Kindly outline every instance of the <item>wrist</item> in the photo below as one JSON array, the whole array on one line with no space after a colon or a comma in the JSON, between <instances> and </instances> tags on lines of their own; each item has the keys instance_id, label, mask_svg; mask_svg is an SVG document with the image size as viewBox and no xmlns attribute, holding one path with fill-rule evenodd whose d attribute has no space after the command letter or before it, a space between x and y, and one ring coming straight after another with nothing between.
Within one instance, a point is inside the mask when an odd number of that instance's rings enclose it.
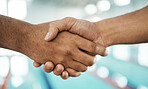
<instances>
[{"instance_id":1,"label":"wrist","mask_svg":"<svg viewBox=\"0 0 148 89\"><path fill-rule=\"evenodd\" d=\"M135 11L137 12L130 13L116 17L109 19L103 20L99 22L94 23L98 25L95 26L97 26L97 30L99 30L99 34L100 33L105 45L108 46L119 44L130 44L143 43L148 42L148 41L147 37L148 39L147 33L148 35L148 29L147 31L148 26L147 19L144 19L148 17L146 13L147 9L147 8L142 9L144 10Z\"/></svg>"},{"instance_id":2,"label":"wrist","mask_svg":"<svg viewBox=\"0 0 148 89\"><path fill-rule=\"evenodd\" d=\"M97 44L99 40L99 44L100 44L106 47L113 45L115 45L117 40L115 39L117 36L118 35L116 31L115 30L115 26L112 25L115 25L111 23L113 22L109 20L103 20L95 23L96 25L96 29L98 32L98 37L96 41L97 41Z\"/></svg>"},{"instance_id":3,"label":"wrist","mask_svg":"<svg viewBox=\"0 0 148 89\"><path fill-rule=\"evenodd\" d=\"M99 29L99 33L100 33L102 38L105 45L106 46L108 46L120 44L127 44L131 42L132 42L132 40L131 35L127 35L127 34L132 33L133 35L135 34L131 32L135 32L134 31L131 26L131 24L135 24L131 22L133 21L131 20L130 20L125 16L120 16L118 17L112 18L103 20L98 22L96 22L97 26L98 31Z\"/></svg>"}]
</instances>

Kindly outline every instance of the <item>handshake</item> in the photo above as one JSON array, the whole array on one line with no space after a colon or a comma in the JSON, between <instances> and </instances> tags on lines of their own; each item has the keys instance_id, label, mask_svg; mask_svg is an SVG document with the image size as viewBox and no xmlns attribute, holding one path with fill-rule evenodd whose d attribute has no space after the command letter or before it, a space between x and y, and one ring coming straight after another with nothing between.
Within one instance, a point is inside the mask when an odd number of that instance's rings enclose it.
<instances>
[{"instance_id":1,"label":"handshake","mask_svg":"<svg viewBox=\"0 0 148 89\"><path fill-rule=\"evenodd\" d=\"M74 18L68 17L61 20L54 21L49 23L39 24L40 25L31 26L32 30L30 34L29 32L28 35L29 40L26 40L29 45L24 45L26 49L22 52L34 60L33 66L34 65L35 67L39 67L43 64L44 64L43 69L49 74L52 70L54 74L59 76L60 75L62 79L67 79L71 76L72 77L76 77L81 75L81 72L85 72L86 71L88 66L92 66L94 63L94 58L98 53L98 55L107 56L106 51L105 53L107 45L105 40L97 23L93 23L85 20L79 20ZM45 36L46 32L48 34Z\"/></svg>"},{"instance_id":2,"label":"handshake","mask_svg":"<svg viewBox=\"0 0 148 89\"><path fill-rule=\"evenodd\" d=\"M73 18L68 17L61 20L53 21L54 22L45 23L37 25L34 25L18 20L4 16L0 15L0 47L1 47L17 51L22 53L34 60L34 63L33 63L35 67L40 67L43 63L44 65L44 70L49 73L50 73L52 70L55 75L60 75L62 79L67 79L70 77L75 77L80 76L82 72L86 71L88 66L92 66L94 63L94 59L95 55L107 56L106 49L108 46L120 44L128 44L147 43L148 41L148 17L147 13L148 11L148 7L142 8L144 9L127 14L112 18L93 23L85 20L81 20Z\"/></svg>"}]
</instances>

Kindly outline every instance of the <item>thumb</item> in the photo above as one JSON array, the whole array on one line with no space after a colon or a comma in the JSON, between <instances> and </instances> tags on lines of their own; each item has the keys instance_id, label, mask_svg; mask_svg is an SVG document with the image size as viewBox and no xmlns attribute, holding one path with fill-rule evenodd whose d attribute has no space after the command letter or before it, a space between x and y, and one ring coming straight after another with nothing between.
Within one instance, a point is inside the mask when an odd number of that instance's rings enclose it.
<instances>
[{"instance_id":1,"label":"thumb","mask_svg":"<svg viewBox=\"0 0 148 89\"><path fill-rule=\"evenodd\" d=\"M58 29L56 28L49 28L49 30L44 39L47 41L49 41L53 39L57 36L58 32Z\"/></svg>"}]
</instances>

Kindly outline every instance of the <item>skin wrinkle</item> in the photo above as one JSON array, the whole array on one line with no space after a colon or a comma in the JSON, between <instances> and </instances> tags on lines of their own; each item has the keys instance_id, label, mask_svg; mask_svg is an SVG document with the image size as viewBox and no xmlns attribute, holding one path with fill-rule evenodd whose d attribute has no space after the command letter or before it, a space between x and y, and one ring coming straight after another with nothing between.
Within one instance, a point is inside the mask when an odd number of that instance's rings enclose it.
<instances>
[{"instance_id":1,"label":"skin wrinkle","mask_svg":"<svg viewBox=\"0 0 148 89\"><path fill-rule=\"evenodd\" d=\"M78 55L73 56L73 58L71 58L73 53L75 49L79 50L78 46L82 45L83 44L86 50L87 46L87 44L90 44L90 42L83 39L77 35L71 34L67 32L61 32L58 37L51 42L48 42L44 41L44 37L47 32L48 32L49 26L50 23L45 23L37 25L33 25L22 21L11 18L5 16L1 16L0 14L1 21L3 25L0 26L1 30L0 31L1 37L0 41L0 45L2 45L6 48L20 52L26 55L30 58L34 60L36 62L41 64L45 64L48 61L50 61L54 63L54 65L61 63L65 68L66 71L66 68L70 68L71 70L75 70L79 72L81 72L86 71L87 67L86 69L87 66L84 65L86 62L84 58L81 58L81 60L77 59L78 57L79 59ZM90 58L92 60L86 60L89 61L87 62L92 61L93 57L91 55ZM80 51L79 51L75 53L77 53L81 55ZM89 54L86 54L82 56L85 57ZM84 64L80 63L84 61L85 62ZM73 59L77 60L79 61L74 61ZM84 42L81 44L82 40ZM79 45L78 44L79 42Z\"/></svg>"},{"instance_id":2,"label":"skin wrinkle","mask_svg":"<svg viewBox=\"0 0 148 89\"><path fill-rule=\"evenodd\" d=\"M88 23L88 25L86 24L88 21L77 19L76 18L77 22L76 21L74 25L70 25L69 23L71 23L69 19L76 19L74 18L64 18L69 20L69 22L63 21L64 20L55 21L55 24L58 23L58 25L64 23L66 23L65 27L67 27L67 25L69 25L70 28L71 26L70 32L73 33L80 35L83 35L81 36L90 40L94 39L93 40L97 45L101 47L101 48L97 49L100 50L99 54L103 54L103 51L105 54L106 47L113 45L122 44L130 44L141 43L148 42L148 29L148 18L148 6L140 10L127 14L112 18L100 21L93 23ZM61 32L61 30L65 30L66 29L59 28ZM95 24L95 26L91 26L90 24ZM55 34L53 37L51 35L51 39L55 37ZM94 33L94 32L98 34L96 36ZM55 27L53 28L56 28L56 24ZM94 37L96 38L91 38ZM100 46L105 46L103 47ZM54 33L54 31L52 32Z\"/></svg>"},{"instance_id":3,"label":"skin wrinkle","mask_svg":"<svg viewBox=\"0 0 148 89\"><path fill-rule=\"evenodd\" d=\"M73 40L73 36L78 37L80 36L74 35L73 35L69 33L61 32L58 37L48 44L43 41L44 36L49 28L49 24L47 28L42 27L41 24L34 26L38 26L41 28L37 30L30 31L29 35L25 36L23 40L22 33L25 32L24 28L21 32L20 30L22 26L23 28L25 23L26 25L27 23L20 21L4 17L3 20L3 21L7 22L4 19L5 19L9 21L8 26L5 22L6 28L5 26L6 31L2 31L3 29L1 30L2 34L3 35L3 33L7 35L5 37L1 36L0 43L1 41L0 45L2 45L6 47L7 48L16 50L21 49L17 47L19 43L25 44L26 45L21 45L23 51L36 61L40 63L44 63L48 61L52 61L53 62L57 65L57 63L63 63L63 65L67 67L64 68L70 67L76 70L80 71L84 71L86 67L86 66L79 64L82 62L86 64L87 65L91 65L87 62L91 63L93 61L88 61L87 58L93 59L93 57L89 55L86 56L86 53L84 53L86 58L82 57L82 53L83 52L78 49L82 49L90 51L90 49L85 49L91 47L87 47L89 43L85 42L86 41L82 42L80 39L82 38L77 38L77 40ZM120 16L109 19L104 20L96 23L94 23L101 27L95 28L97 27L93 23L83 20L77 20L70 30L68 31L78 31L74 34L84 35L81 37L84 37L90 40L94 40L98 37L98 42L94 42L98 45L102 43L106 44L101 48L98 50L104 50L100 52L101 53L106 49L104 49L105 45L111 46L111 45L122 44L128 44L143 43L148 41L148 29L148 21L148 17L147 10L148 12L148 7L146 7L138 11ZM72 22L73 18L66 18L70 20L68 22L61 20L59 20L54 22L54 26L59 26L59 31L66 30L61 28L64 28L71 24L68 23ZM74 47L76 47L80 52L76 52L79 54L81 53L81 56L75 55L74 57L76 58L70 58ZM27 47L28 45L30 49L23 49L23 48ZM74 63L69 63L68 61L72 61ZM63 26L63 23L66 24L65 27ZM35 36L29 36L33 34L35 34ZM79 62L74 61L73 60L73 59L79 61ZM11 20L13 20L14 23L11 23ZM52 59L57 56L57 59ZM29 31L31 27L28 27L29 30L26 31ZM77 69L78 66L82 68ZM81 43L77 42L78 39ZM55 49L51 51L52 47L53 48ZM12 44L6 44L7 42ZM85 43L86 44L82 46L83 43ZM31 52L31 54L29 50L33 50ZM7 32L6 34L7 30L9 30L8 33ZM29 38L27 37L32 37L31 39ZM31 40L25 40L25 39L29 39ZM46 31L44 30L42 29L46 29ZM65 62L62 60L66 60ZM76 30L73 29L78 29ZM21 42L22 39L23 41ZM15 44L18 43L17 45ZM61 48L66 48L64 49Z\"/></svg>"},{"instance_id":4,"label":"skin wrinkle","mask_svg":"<svg viewBox=\"0 0 148 89\"><path fill-rule=\"evenodd\" d=\"M61 39L62 43L64 40L62 41ZM61 45L59 43L57 44ZM57 41L59 42L61 41ZM49 55L51 55L50 53ZM67 39L67 36L66 37ZM58 37L57 36L57 38L58 38ZM62 37L62 39L63 39L63 38ZM55 40L56 42L56 39ZM72 42L73 42L73 41L72 40ZM51 45L51 44L50 43L50 45ZM50 46L49 47L50 49ZM67 48L66 47L66 49L67 49ZM40 52L41 52L41 51L40 50ZM65 53L65 52L64 51L64 53ZM45 52L45 54L46 54L46 53ZM58 54L57 53L57 55L58 55ZM45 56L45 55L44 54L44 56ZM38 62L38 61L37 60L37 62ZM55 61L54 62L55 64Z\"/></svg>"},{"instance_id":5,"label":"skin wrinkle","mask_svg":"<svg viewBox=\"0 0 148 89\"><path fill-rule=\"evenodd\" d=\"M89 25L86 25L87 21L76 19L78 21L73 25L71 27L69 23L71 23L70 21L68 22L62 20L56 21L55 20L55 24L58 23L58 25L63 23L67 23L65 26L66 28L68 24L71 28L69 31L71 31L71 33L76 33L74 34L83 35L81 36L90 40L92 40L92 36L93 38L95 35L93 32L97 33L96 37L93 40L97 45L98 46L102 47L97 50L100 50L99 54L102 54L106 47L113 45L122 44L132 44L139 43L148 42L147 36L148 32L148 19L147 21L148 16L147 11L148 13L148 6L140 10L127 14L116 17L109 19L103 20L98 22L92 23L93 24L97 25L94 27L94 26L92 27L90 26L91 23L90 22ZM64 18L67 19L75 19L73 18ZM61 30L65 30L66 29L58 28ZM49 39L51 39L55 37L55 34L54 36ZM105 47L103 47L99 46L101 45ZM96 29L92 29L93 27ZM55 27L53 28L56 28L56 24ZM53 33L55 32L53 31L52 31Z\"/></svg>"},{"instance_id":6,"label":"skin wrinkle","mask_svg":"<svg viewBox=\"0 0 148 89\"><path fill-rule=\"evenodd\" d=\"M2 37L0 40L0 45L4 45L5 47L6 48L18 51L23 53L35 61L39 63L43 64L48 61L50 61L54 63L56 66L58 63L62 63L65 67L66 68L71 68L80 71L84 71L86 66L77 62L74 62L74 60L70 58L71 54L69 54L73 51L73 47L74 49L78 49L76 45L76 42L74 41L75 35L71 34L67 32L62 32L56 39L51 42L48 42L44 41L44 37L47 32L49 28L49 23L47 23L36 25L32 25L28 23L14 19L3 16L0 16L2 22L4 22L0 24L5 24L0 26L1 28L0 34L2 34L1 37ZM82 68L77 69L77 66L82 67ZM78 40L81 37L77 36L76 36ZM4 20L10 20L9 23L6 21ZM67 61L71 61L70 63ZM9 44L10 43L12 44Z\"/></svg>"}]
</instances>

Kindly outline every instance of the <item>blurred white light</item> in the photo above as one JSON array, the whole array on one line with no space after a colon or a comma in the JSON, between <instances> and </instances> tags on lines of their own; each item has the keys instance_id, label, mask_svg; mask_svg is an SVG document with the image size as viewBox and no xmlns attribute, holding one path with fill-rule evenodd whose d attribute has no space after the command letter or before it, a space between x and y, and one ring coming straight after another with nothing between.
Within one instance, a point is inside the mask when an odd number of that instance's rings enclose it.
<instances>
[{"instance_id":1,"label":"blurred white light","mask_svg":"<svg viewBox=\"0 0 148 89\"><path fill-rule=\"evenodd\" d=\"M27 2L31 3L32 2L35 0L27 0Z\"/></svg>"},{"instance_id":2,"label":"blurred white light","mask_svg":"<svg viewBox=\"0 0 148 89\"><path fill-rule=\"evenodd\" d=\"M86 13L90 15L95 14L97 11L97 9L95 5L93 4L88 4L85 8Z\"/></svg>"},{"instance_id":3,"label":"blurred white light","mask_svg":"<svg viewBox=\"0 0 148 89\"><path fill-rule=\"evenodd\" d=\"M97 8L101 11L106 11L110 9L111 5L109 1L107 0L99 0L97 4Z\"/></svg>"},{"instance_id":4,"label":"blurred white light","mask_svg":"<svg viewBox=\"0 0 148 89\"><path fill-rule=\"evenodd\" d=\"M93 17L91 20L91 22L96 22L102 20L100 17Z\"/></svg>"},{"instance_id":5,"label":"blurred white light","mask_svg":"<svg viewBox=\"0 0 148 89\"><path fill-rule=\"evenodd\" d=\"M8 75L9 69L9 58L7 57L0 57L0 76L2 77L6 77L7 73Z\"/></svg>"},{"instance_id":6,"label":"blurred white light","mask_svg":"<svg viewBox=\"0 0 148 89\"><path fill-rule=\"evenodd\" d=\"M8 3L8 16L18 19L24 19L26 17L27 13L27 7L26 0L10 0Z\"/></svg>"},{"instance_id":7,"label":"blurred white light","mask_svg":"<svg viewBox=\"0 0 148 89\"><path fill-rule=\"evenodd\" d=\"M3 84L4 78L5 77L0 76L0 86Z\"/></svg>"},{"instance_id":8,"label":"blurred white light","mask_svg":"<svg viewBox=\"0 0 148 89\"><path fill-rule=\"evenodd\" d=\"M0 14L3 15L7 15L7 4L6 0L0 0Z\"/></svg>"},{"instance_id":9,"label":"blurred white light","mask_svg":"<svg viewBox=\"0 0 148 89\"><path fill-rule=\"evenodd\" d=\"M96 70L96 64L95 64L92 66L88 67L88 70L86 71L92 72Z\"/></svg>"},{"instance_id":10,"label":"blurred white light","mask_svg":"<svg viewBox=\"0 0 148 89\"><path fill-rule=\"evenodd\" d=\"M138 63L141 65L146 66L148 67L148 58L147 60L148 57L147 52L148 48L148 44L140 44L138 49L139 49L138 59Z\"/></svg>"},{"instance_id":11,"label":"blurred white light","mask_svg":"<svg viewBox=\"0 0 148 89\"><path fill-rule=\"evenodd\" d=\"M12 75L19 76L23 76L27 74L29 69L28 68L28 62L26 58L21 56L15 56L11 58L11 71Z\"/></svg>"},{"instance_id":12,"label":"blurred white light","mask_svg":"<svg viewBox=\"0 0 148 89\"><path fill-rule=\"evenodd\" d=\"M42 89L40 83L36 82L32 84L33 89Z\"/></svg>"},{"instance_id":13,"label":"blurred white light","mask_svg":"<svg viewBox=\"0 0 148 89\"><path fill-rule=\"evenodd\" d=\"M15 51L10 50L6 49L0 48L0 55L4 56L5 55L9 56L16 55L21 55L21 54Z\"/></svg>"},{"instance_id":14,"label":"blurred white light","mask_svg":"<svg viewBox=\"0 0 148 89\"><path fill-rule=\"evenodd\" d=\"M114 0L114 3L119 6L123 6L128 5L130 4L131 0Z\"/></svg>"},{"instance_id":15,"label":"blurred white light","mask_svg":"<svg viewBox=\"0 0 148 89\"><path fill-rule=\"evenodd\" d=\"M101 66L103 67L98 68L97 72L98 76L100 76L102 78L107 78L109 76L109 72L108 68Z\"/></svg>"},{"instance_id":16,"label":"blurred white light","mask_svg":"<svg viewBox=\"0 0 148 89\"><path fill-rule=\"evenodd\" d=\"M117 83L119 87L123 88L127 86L128 81L126 77L120 74L115 74L113 78L116 83Z\"/></svg>"},{"instance_id":17,"label":"blurred white light","mask_svg":"<svg viewBox=\"0 0 148 89\"><path fill-rule=\"evenodd\" d=\"M20 77L18 76L14 76L11 78L11 82L14 87L18 87L19 86L23 83L23 79Z\"/></svg>"},{"instance_id":18,"label":"blurred white light","mask_svg":"<svg viewBox=\"0 0 148 89\"><path fill-rule=\"evenodd\" d=\"M128 61L130 57L129 47L125 45L117 45L113 47L113 54L116 58L121 60Z\"/></svg>"},{"instance_id":19,"label":"blurred white light","mask_svg":"<svg viewBox=\"0 0 148 89\"><path fill-rule=\"evenodd\" d=\"M148 89L148 87L141 85L140 86L139 85L137 89Z\"/></svg>"},{"instance_id":20,"label":"blurred white light","mask_svg":"<svg viewBox=\"0 0 148 89\"><path fill-rule=\"evenodd\" d=\"M95 61L96 62L101 60L101 56L100 55L96 55L94 59Z\"/></svg>"},{"instance_id":21,"label":"blurred white light","mask_svg":"<svg viewBox=\"0 0 148 89\"><path fill-rule=\"evenodd\" d=\"M121 88L122 86L122 88L127 86L127 78L123 76L124 77L120 77L117 81L117 83Z\"/></svg>"}]
</instances>

